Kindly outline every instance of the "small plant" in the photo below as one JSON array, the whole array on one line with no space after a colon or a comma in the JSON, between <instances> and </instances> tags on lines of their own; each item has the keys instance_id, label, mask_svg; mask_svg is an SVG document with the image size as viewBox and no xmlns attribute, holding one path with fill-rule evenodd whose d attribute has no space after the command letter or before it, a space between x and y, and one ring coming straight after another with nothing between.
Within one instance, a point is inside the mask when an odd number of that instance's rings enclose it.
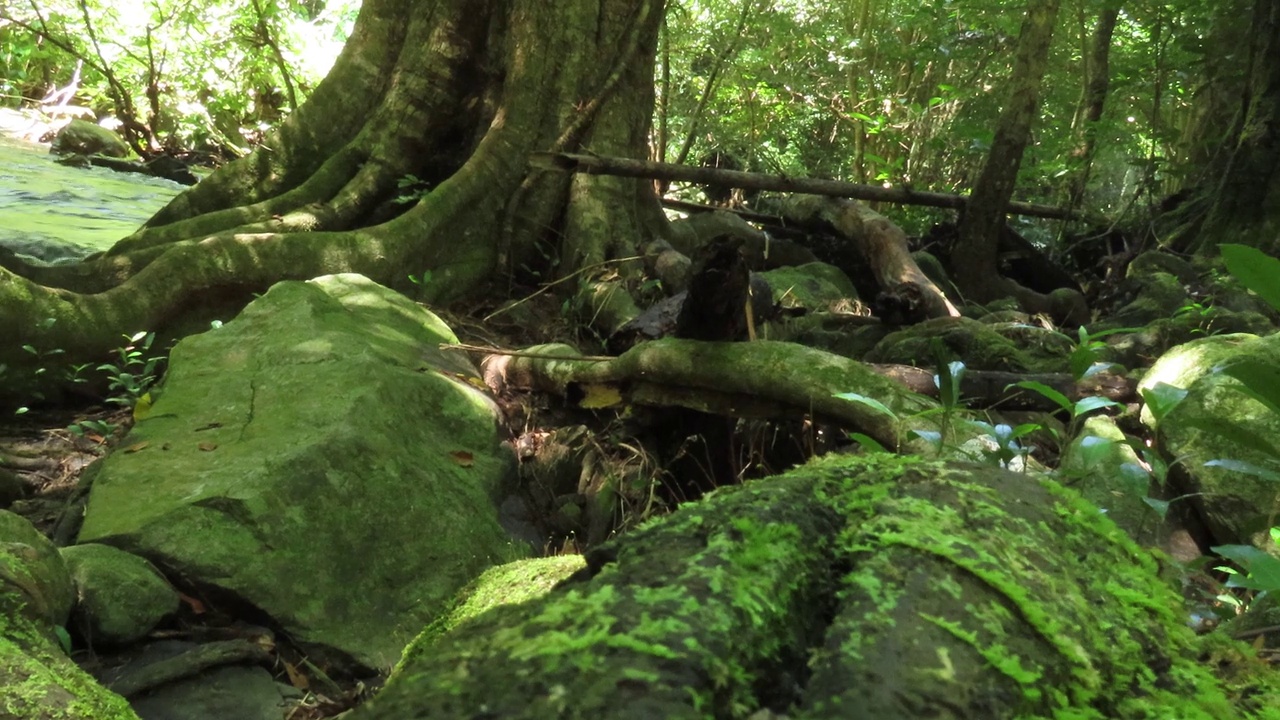
<instances>
[{"instance_id":1,"label":"small plant","mask_svg":"<svg viewBox=\"0 0 1280 720\"><path fill-rule=\"evenodd\" d=\"M72 424L67 427L67 431L78 437L84 437L91 434L96 434L104 438L109 437L120 427L115 423L98 419L88 419Z\"/></svg>"},{"instance_id":2,"label":"small plant","mask_svg":"<svg viewBox=\"0 0 1280 720\"><path fill-rule=\"evenodd\" d=\"M993 446L986 446L982 448L983 457L989 462L1003 468L1010 468L1017 459L1021 458L1025 459L1032 451L1034 447L1020 443L1021 438L1029 434L1046 428L1040 423L1025 423L1015 427L1002 423L993 425L986 422L977 422L977 426L985 432L987 438L993 442Z\"/></svg>"},{"instance_id":3,"label":"small plant","mask_svg":"<svg viewBox=\"0 0 1280 720\"><path fill-rule=\"evenodd\" d=\"M143 331L130 336L124 336L128 342L116 351L117 357L116 362L100 364L97 369L106 373L110 395L107 402L130 408L134 407L157 380L160 365L164 360L163 356L147 356L154 341L154 333Z\"/></svg>"},{"instance_id":4,"label":"small plant","mask_svg":"<svg viewBox=\"0 0 1280 720\"><path fill-rule=\"evenodd\" d=\"M914 429L910 433L930 444L940 455L944 449L945 438L949 435L955 416L962 410L961 397L961 382L966 368L962 361L946 361L940 348L935 346L935 354L937 358L936 371L932 379L938 391L939 407L925 410L910 417L921 418L937 414L941 415L938 431ZM897 423L901 420L894 411L877 400L857 393L836 393L834 397L858 403L889 417ZM848 437L873 452L888 452L881 444L863 433L851 433Z\"/></svg>"},{"instance_id":5,"label":"small plant","mask_svg":"<svg viewBox=\"0 0 1280 720\"><path fill-rule=\"evenodd\" d=\"M428 195L432 189L430 183L412 174L407 174L397 180L397 187L398 193L393 202L399 204L406 204L418 202Z\"/></svg>"},{"instance_id":6,"label":"small plant","mask_svg":"<svg viewBox=\"0 0 1280 720\"><path fill-rule=\"evenodd\" d=\"M1217 330L1211 330L1214 321L1218 314L1218 309L1209 302L1202 302L1193 300L1185 304L1174 312L1173 318L1191 317L1196 321L1197 327L1192 330L1193 334L1213 335Z\"/></svg>"},{"instance_id":7,"label":"small plant","mask_svg":"<svg viewBox=\"0 0 1280 720\"><path fill-rule=\"evenodd\" d=\"M1091 334L1086 327L1082 326L1077 330L1077 340L1072 340L1074 347L1069 357L1069 365L1073 378L1079 381L1115 367L1114 363L1106 362L1101 360L1102 352L1108 346L1101 339L1109 335L1134 332L1136 328L1115 328Z\"/></svg>"},{"instance_id":8,"label":"small plant","mask_svg":"<svg viewBox=\"0 0 1280 720\"><path fill-rule=\"evenodd\" d=\"M1229 545L1211 548L1217 554L1235 563L1240 569L1227 566L1220 566L1215 569L1229 575L1225 587L1242 589L1255 592L1254 599L1265 593L1280 592L1280 559L1260 549L1250 545ZM1217 599L1231 606L1242 609L1246 605L1239 597L1223 592ZM1280 549L1280 527L1272 527L1269 532L1272 543Z\"/></svg>"},{"instance_id":9,"label":"small plant","mask_svg":"<svg viewBox=\"0 0 1280 720\"><path fill-rule=\"evenodd\" d=\"M0 365L0 379L4 380L10 393L18 397L29 397L33 400L45 400L42 387L45 380L57 366L57 359L66 354L63 349L41 350L30 344L23 344L22 350L35 357L35 369L19 374L10 372L8 366ZM50 317L43 320L37 326L40 331L47 331L53 327L56 322L55 318ZM28 406L24 405L14 409L17 416L31 411Z\"/></svg>"},{"instance_id":10,"label":"small plant","mask_svg":"<svg viewBox=\"0 0 1280 720\"><path fill-rule=\"evenodd\" d=\"M1073 402L1061 392L1038 381L1022 381L1006 387L1017 387L1032 391L1050 400L1069 415L1069 419L1067 436L1074 436L1077 426L1089 413L1102 408L1120 406L1117 402L1101 396L1088 396ZM1057 438L1058 434L1053 428L1046 428Z\"/></svg>"}]
</instances>

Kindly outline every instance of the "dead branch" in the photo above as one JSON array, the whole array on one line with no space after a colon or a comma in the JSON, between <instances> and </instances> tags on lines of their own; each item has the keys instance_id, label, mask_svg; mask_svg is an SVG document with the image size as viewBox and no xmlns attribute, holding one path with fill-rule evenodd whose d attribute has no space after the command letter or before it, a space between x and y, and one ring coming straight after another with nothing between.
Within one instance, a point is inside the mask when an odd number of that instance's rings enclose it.
<instances>
[{"instance_id":1,"label":"dead branch","mask_svg":"<svg viewBox=\"0 0 1280 720\"><path fill-rule=\"evenodd\" d=\"M613 157L565 153L533 153L530 158L531 166L543 169L696 183L748 189L810 194L903 204L958 209L964 208L968 198L964 195L940 193L836 181L697 167ZM1106 222L1100 218L1067 209L1016 201L1010 201L1006 209L1007 213L1053 219L1083 219L1092 222Z\"/></svg>"}]
</instances>

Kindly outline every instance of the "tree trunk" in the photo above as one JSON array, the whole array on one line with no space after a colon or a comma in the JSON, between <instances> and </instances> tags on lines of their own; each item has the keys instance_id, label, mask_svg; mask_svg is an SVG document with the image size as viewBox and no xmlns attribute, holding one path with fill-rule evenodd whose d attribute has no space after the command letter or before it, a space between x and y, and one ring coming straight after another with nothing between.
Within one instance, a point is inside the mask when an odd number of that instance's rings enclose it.
<instances>
[{"instance_id":1,"label":"tree trunk","mask_svg":"<svg viewBox=\"0 0 1280 720\"><path fill-rule=\"evenodd\" d=\"M474 290L500 268L529 268L543 278L632 253L637 242L665 229L653 188L635 179L562 174L528 168L530 152L582 150L605 155L644 158L653 103L653 62L663 0L366 0L348 44L329 75L258 152L224 167L157 213L143 228L100 255L70 267L33 268L11 256L0 259L0 335L14 341L0 346L0 364L32 364L27 344L42 352L63 349L68 359L97 360L119 344L120 335L146 329L174 335L201 329L190 324L202 308L218 307L226 319L256 293L283 279L305 279L329 273L356 272L392 287L409 289L409 275L426 275L422 299L441 302Z\"/></svg>"},{"instance_id":2,"label":"tree trunk","mask_svg":"<svg viewBox=\"0 0 1280 720\"><path fill-rule=\"evenodd\" d=\"M1249 80L1233 135L1234 145L1227 167L1216 190L1208 220L1198 238L1197 251L1211 251L1218 242L1227 241L1252 245L1272 254L1280 253L1280 240L1276 237L1280 226L1280 0L1256 0L1252 21Z\"/></svg>"},{"instance_id":3,"label":"tree trunk","mask_svg":"<svg viewBox=\"0 0 1280 720\"><path fill-rule=\"evenodd\" d=\"M1006 207L1013 191L1024 150L1030 139L1030 130L1038 108L1040 85L1045 71L1055 23L1060 4L1060 0L1032 0L1023 24L1010 79L1009 99L998 120L993 143L959 226L959 238L953 252L954 280L971 301L986 302L1010 292L998 271L998 242Z\"/></svg>"},{"instance_id":4,"label":"tree trunk","mask_svg":"<svg viewBox=\"0 0 1280 720\"><path fill-rule=\"evenodd\" d=\"M1079 122L1076 130L1079 136L1079 145L1073 153L1080 165L1068 185L1068 207L1073 209L1081 206L1090 176L1097 145L1097 127L1102 117L1110 85L1110 69L1109 60L1111 44L1120 10L1120 0L1109 0L1106 6L1100 11L1088 44L1086 59L1086 71L1084 91L1078 114Z\"/></svg>"}]
</instances>

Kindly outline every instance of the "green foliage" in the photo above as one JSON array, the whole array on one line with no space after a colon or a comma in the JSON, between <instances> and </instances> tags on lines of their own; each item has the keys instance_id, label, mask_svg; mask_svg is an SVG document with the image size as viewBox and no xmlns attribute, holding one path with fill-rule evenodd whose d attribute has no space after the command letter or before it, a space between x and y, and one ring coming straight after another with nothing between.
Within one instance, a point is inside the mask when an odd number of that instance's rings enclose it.
<instances>
[{"instance_id":1,"label":"green foliage","mask_svg":"<svg viewBox=\"0 0 1280 720\"><path fill-rule=\"evenodd\" d=\"M205 146L221 148L246 146L298 105L328 70L350 28L360 4L354 2L282 4L275 0L234 3L223 0L128 0L108 3L101 0L38 0L0 7L0 103L36 102L69 85L80 68L72 104L90 107L96 114L135 120L150 134L148 141L169 149Z\"/></svg>"},{"instance_id":2,"label":"green foliage","mask_svg":"<svg viewBox=\"0 0 1280 720\"><path fill-rule=\"evenodd\" d=\"M989 151L1026 3L1012 0L933 3L732 0L681 0L669 3L658 63L658 159L695 164L710 151L727 150L752 170L967 193ZM1083 100L1087 68L1097 64L1082 58L1103 5L1094 2L1060 13L1033 138L1021 165L1016 198L1058 204L1085 172L1084 139L1095 141L1084 200L1089 209L1113 214L1177 190L1225 127L1213 127L1235 76L1243 77L1242 33L1229 7L1200 0L1170 2L1127 4L1119 16L1107 60L1111 85L1101 119L1088 124ZM911 234L952 213L899 206L887 212ZM1025 237L1052 247L1061 229L1035 219L1017 228Z\"/></svg>"},{"instance_id":3,"label":"green foliage","mask_svg":"<svg viewBox=\"0 0 1280 720\"><path fill-rule=\"evenodd\" d=\"M1280 311L1280 260L1269 256L1253 247L1235 244L1222 244L1218 246L1229 273L1274 308Z\"/></svg>"},{"instance_id":4,"label":"green foliage","mask_svg":"<svg viewBox=\"0 0 1280 720\"><path fill-rule=\"evenodd\" d=\"M1213 547L1214 552L1238 565L1241 570L1228 566L1222 566L1215 568L1230 575L1225 586L1265 593L1280 592L1280 559L1259 548L1247 545L1229 545ZM1280 527L1273 527L1270 531L1270 539L1280 549ZM1239 599L1231 595L1223 594L1218 599L1233 605L1242 605Z\"/></svg>"},{"instance_id":5,"label":"green foliage","mask_svg":"<svg viewBox=\"0 0 1280 720\"><path fill-rule=\"evenodd\" d=\"M1220 436L1263 455L1267 459L1264 466L1227 458L1210 459L1204 464L1259 478L1280 485L1280 449L1269 439L1240 424L1231 422L1197 423L1192 424L1202 431ZM1257 294L1275 308L1280 311L1280 261L1250 247L1223 243L1220 247L1229 272L1249 289ZM1226 586L1261 592L1280 592L1280 559L1252 546L1228 545L1211 548L1219 555L1237 564L1242 570L1226 567L1218 568L1232 575ZM1280 418L1280 370L1269 364L1251 358L1228 363L1215 371L1239 381L1235 389L1258 402L1275 418ZM1273 542L1280 544L1280 527L1272 527L1269 534ZM1224 595L1219 598L1228 603L1242 604L1239 599L1229 595Z\"/></svg>"},{"instance_id":6,"label":"green foliage","mask_svg":"<svg viewBox=\"0 0 1280 720\"><path fill-rule=\"evenodd\" d=\"M131 336L125 336L127 343L116 350L117 356L115 362L100 364L97 369L106 375L110 392L107 402L131 408L137 405L138 401L154 384L157 379L160 367L165 360L163 355L149 355L154 339L154 333L138 332Z\"/></svg>"},{"instance_id":7,"label":"green foliage","mask_svg":"<svg viewBox=\"0 0 1280 720\"><path fill-rule=\"evenodd\" d=\"M432 187L430 183L412 174L407 174L397 180L397 187L398 193L394 200L398 204L406 204L418 202L431 192Z\"/></svg>"}]
</instances>

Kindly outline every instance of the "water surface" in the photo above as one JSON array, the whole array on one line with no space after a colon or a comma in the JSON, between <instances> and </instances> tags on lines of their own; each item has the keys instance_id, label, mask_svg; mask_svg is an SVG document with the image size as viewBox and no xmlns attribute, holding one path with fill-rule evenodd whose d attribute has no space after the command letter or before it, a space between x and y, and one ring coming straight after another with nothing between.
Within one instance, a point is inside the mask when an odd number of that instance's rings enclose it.
<instances>
[{"instance_id":1,"label":"water surface","mask_svg":"<svg viewBox=\"0 0 1280 720\"><path fill-rule=\"evenodd\" d=\"M57 164L46 146L0 136L0 243L25 254L38 254L33 250L48 244L68 244L81 255L107 249L116 241L132 233L185 187L175 182L134 173L119 173L103 168L73 168Z\"/></svg>"}]
</instances>

